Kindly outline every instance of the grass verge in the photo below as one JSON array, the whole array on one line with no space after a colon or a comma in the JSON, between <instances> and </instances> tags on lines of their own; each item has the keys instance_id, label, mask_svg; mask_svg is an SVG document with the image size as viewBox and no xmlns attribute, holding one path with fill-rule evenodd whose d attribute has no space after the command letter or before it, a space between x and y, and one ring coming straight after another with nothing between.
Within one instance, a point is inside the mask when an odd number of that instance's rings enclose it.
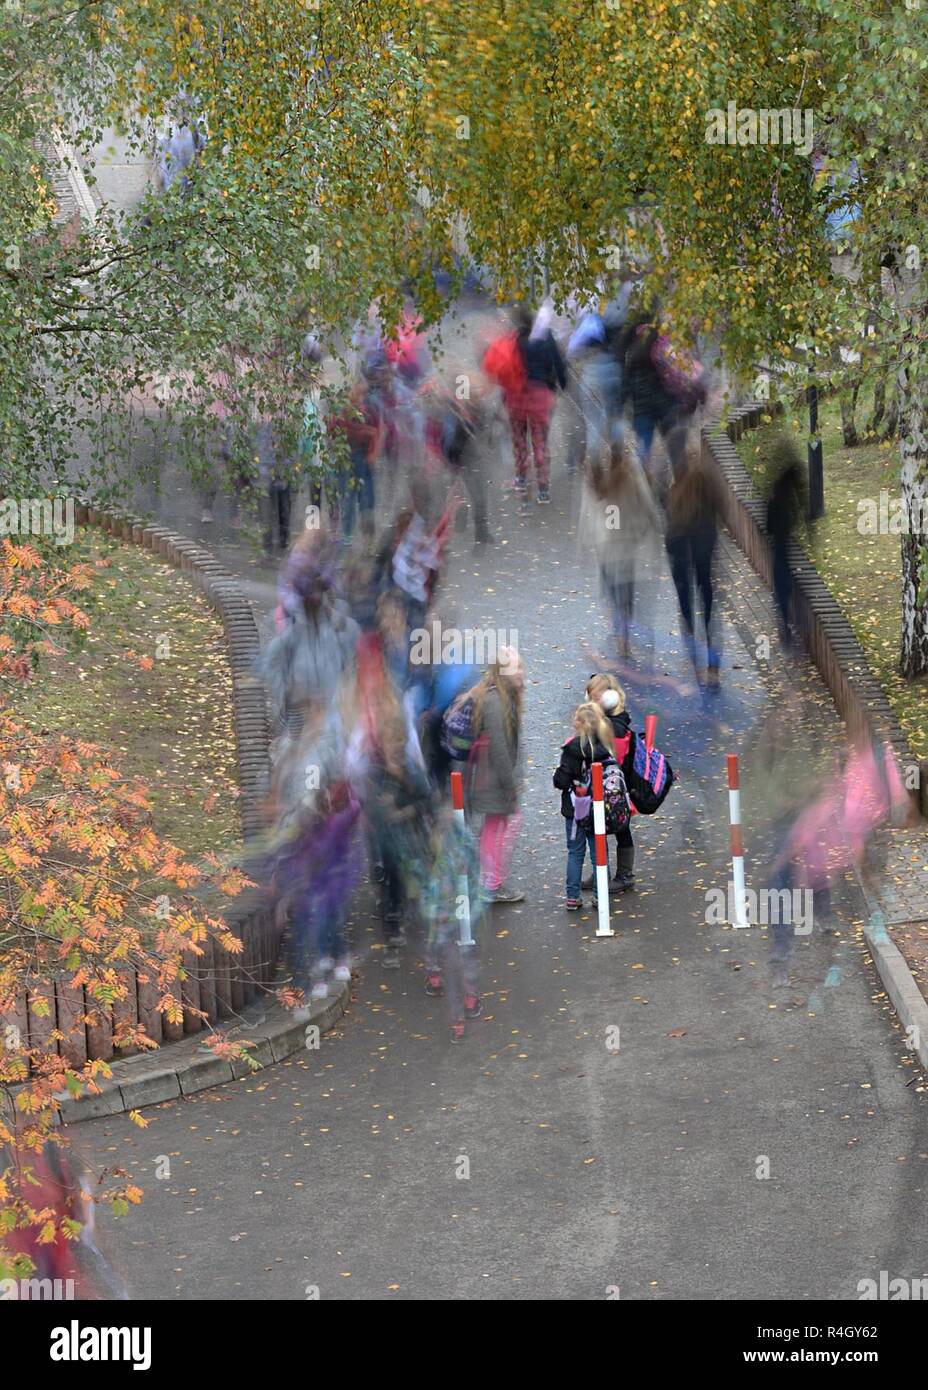
<instances>
[{"instance_id":1,"label":"grass verge","mask_svg":"<svg viewBox=\"0 0 928 1390\"><path fill-rule=\"evenodd\" d=\"M146 551L93 531L79 529L67 561L93 565L92 587L78 597L92 624L81 645L44 656L34 681L16 693L13 711L37 729L80 736L110 751L124 778L142 778L150 794L154 830L194 858L209 850L235 857L241 842L231 676L220 620L187 578Z\"/></svg>"},{"instance_id":2,"label":"grass verge","mask_svg":"<svg viewBox=\"0 0 928 1390\"><path fill-rule=\"evenodd\" d=\"M822 578L845 613L867 657L871 669L883 687L916 756L928 757L928 677L906 682L898 672L901 631L901 556L899 535L862 535L858 527L863 499L878 501L881 488L892 498L899 496L899 445L868 440L852 449L843 444L838 399L828 398L820 403L819 425L823 449L825 516L801 537ZM784 429L795 438L804 456L808 425L805 416L787 408L784 416L770 421L743 436L738 445L740 456L764 496L769 485L769 457L773 439ZM865 397L858 405L858 426L867 419L870 403Z\"/></svg>"}]
</instances>

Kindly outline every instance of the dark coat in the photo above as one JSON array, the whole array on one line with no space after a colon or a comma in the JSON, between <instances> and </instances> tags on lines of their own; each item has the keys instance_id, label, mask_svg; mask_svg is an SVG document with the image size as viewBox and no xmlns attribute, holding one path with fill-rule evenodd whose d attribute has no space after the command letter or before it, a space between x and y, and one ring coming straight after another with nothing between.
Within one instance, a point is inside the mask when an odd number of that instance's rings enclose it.
<instances>
[{"instance_id":1,"label":"dark coat","mask_svg":"<svg viewBox=\"0 0 928 1390\"><path fill-rule=\"evenodd\" d=\"M575 783L588 784L591 766L594 761L604 761L611 757L611 753L596 739L591 752L588 742L584 740L581 749L581 739L578 734L564 744L561 751L561 760L553 776L553 785L561 791L561 815L568 819L573 818L574 812L570 796Z\"/></svg>"},{"instance_id":2,"label":"dark coat","mask_svg":"<svg viewBox=\"0 0 928 1390\"><path fill-rule=\"evenodd\" d=\"M619 339L618 354L623 361L622 393L623 403L630 398L633 416L647 417L656 421L666 421L677 408L678 404L664 387L652 359L652 352L657 336L657 329L647 327L639 321L626 326Z\"/></svg>"},{"instance_id":3,"label":"dark coat","mask_svg":"<svg viewBox=\"0 0 928 1390\"><path fill-rule=\"evenodd\" d=\"M593 761L603 761L613 755L596 739L592 758L587 746L581 752L580 737L576 736L563 745L560 764L553 777L554 786L562 791L561 814L568 819L573 817L573 807L569 797L576 781L586 785L590 776L590 768ZM607 715L613 730L616 752L621 752L622 742L630 733L627 753L619 760L624 774L628 778L634 759L635 735L631 728L630 716L625 710L620 713Z\"/></svg>"},{"instance_id":4,"label":"dark coat","mask_svg":"<svg viewBox=\"0 0 928 1390\"><path fill-rule=\"evenodd\" d=\"M631 731L631 720L627 710L619 713L608 713L607 717L612 727L618 753L620 751L621 743ZM634 756L634 735L633 733L628 745L628 753L624 759L620 759L623 767L623 772L627 772L626 764Z\"/></svg>"},{"instance_id":5,"label":"dark coat","mask_svg":"<svg viewBox=\"0 0 928 1390\"><path fill-rule=\"evenodd\" d=\"M567 373L563 357L551 333L549 332L535 339L520 336L518 342L525 364L528 381L543 384L552 390L565 389L567 384Z\"/></svg>"},{"instance_id":6,"label":"dark coat","mask_svg":"<svg viewBox=\"0 0 928 1390\"><path fill-rule=\"evenodd\" d=\"M680 476L675 479L668 494L666 540L669 544L679 540L697 537L714 540L723 510L724 501L720 487L715 477L701 461L693 464Z\"/></svg>"}]
</instances>

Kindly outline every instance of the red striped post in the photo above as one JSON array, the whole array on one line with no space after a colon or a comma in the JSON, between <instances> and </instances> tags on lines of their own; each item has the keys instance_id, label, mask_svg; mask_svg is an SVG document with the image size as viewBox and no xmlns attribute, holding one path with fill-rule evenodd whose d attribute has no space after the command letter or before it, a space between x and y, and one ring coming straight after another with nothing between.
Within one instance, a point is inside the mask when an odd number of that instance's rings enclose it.
<instances>
[{"instance_id":1,"label":"red striped post","mask_svg":"<svg viewBox=\"0 0 928 1390\"><path fill-rule=\"evenodd\" d=\"M730 833L734 894L733 915L734 919L730 925L734 928L745 928L749 926L746 915L744 857L741 822L740 785L738 757L734 754L728 754L727 759L730 817Z\"/></svg>"},{"instance_id":2,"label":"red striped post","mask_svg":"<svg viewBox=\"0 0 928 1390\"><path fill-rule=\"evenodd\" d=\"M654 740L658 717L654 714L648 714L645 719L645 741L647 750L650 752L654 745Z\"/></svg>"},{"instance_id":3,"label":"red striped post","mask_svg":"<svg viewBox=\"0 0 928 1390\"><path fill-rule=\"evenodd\" d=\"M458 903L460 911L459 945L463 947L475 945L471 929L471 916L467 872L458 876ZM455 819L463 829L465 822L463 777L460 771L454 771L450 774L453 810Z\"/></svg>"},{"instance_id":4,"label":"red striped post","mask_svg":"<svg viewBox=\"0 0 928 1390\"><path fill-rule=\"evenodd\" d=\"M592 790L593 822L595 845L595 872L598 914L597 937L611 937L616 935L610 926L608 867L603 778L603 771L601 762L593 762L592 767Z\"/></svg>"}]
</instances>

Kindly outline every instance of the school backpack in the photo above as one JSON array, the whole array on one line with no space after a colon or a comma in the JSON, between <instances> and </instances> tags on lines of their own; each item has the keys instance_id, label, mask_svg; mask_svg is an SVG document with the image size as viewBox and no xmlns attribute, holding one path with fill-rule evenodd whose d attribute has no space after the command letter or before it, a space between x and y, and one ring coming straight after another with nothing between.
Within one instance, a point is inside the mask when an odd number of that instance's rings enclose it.
<instances>
[{"instance_id":1,"label":"school backpack","mask_svg":"<svg viewBox=\"0 0 928 1390\"><path fill-rule=\"evenodd\" d=\"M664 801L676 776L665 756L654 745L648 748L644 732L634 737L634 749L629 770L628 793L635 808L639 813L646 815L654 814Z\"/></svg>"},{"instance_id":2,"label":"school backpack","mask_svg":"<svg viewBox=\"0 0 928 1390\"><path fill-rule=\"evenodd\" d=\"M606 834L617 834L627 828L631 814L627 786L621 766L614 758L608 758L602 762L603 780L603 793Z\"/></svg>"},{"instance_id":3,"label":"school backpack","mask_svg":"<svg viewBox=\"0 0 928 1390\"><path fill-rule=\"evenodd\" d=\"M474 728L474 699L466 694L454 700L443 715L440 742L446 753L453 759L465 761L469 758L476 736Z\"/></svg>"},{"instance_id":4,"label":"school backpack","mask_svg":"<svg viewBox=\"0 0 928 1390\"><path fill-rule=\"evenodd\" d=\"M707 392L703 367L699 361L675 350L666 335L657 335L651 348L651 361L665 391L687 411L692 411L705 402Z\"/></svg>"},{"instance_id":5,"label":"school backpack","mask_svg":"<svg viewBox=\"0 0 928 1390\"><path fill-rule=\"evenodd\" d=\"M459 466L468 443L473 437L473 430L460 412L449 406L441 419L441 440L442 450L449 464L453 467Z\"/></svg>"}]
</instances>

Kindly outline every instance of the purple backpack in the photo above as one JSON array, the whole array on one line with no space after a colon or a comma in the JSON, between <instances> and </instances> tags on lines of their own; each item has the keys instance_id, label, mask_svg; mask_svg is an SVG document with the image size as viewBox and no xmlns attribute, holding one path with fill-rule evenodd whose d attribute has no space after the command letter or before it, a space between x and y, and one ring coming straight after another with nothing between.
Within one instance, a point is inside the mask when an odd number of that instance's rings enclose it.
<instances>
[{"instance_id":1,"label":"purple backpack","mask_svg":"<svg viewBox=\"0 0 928 1390\"><path fill-rule=\"evenodd\" d=\"M443 716L440 742L446 753L453 759L463 761L468 760L473 748L476 736L474 728L474 699L468 692L454 700Z\"/></svg>"}]
</instances>

